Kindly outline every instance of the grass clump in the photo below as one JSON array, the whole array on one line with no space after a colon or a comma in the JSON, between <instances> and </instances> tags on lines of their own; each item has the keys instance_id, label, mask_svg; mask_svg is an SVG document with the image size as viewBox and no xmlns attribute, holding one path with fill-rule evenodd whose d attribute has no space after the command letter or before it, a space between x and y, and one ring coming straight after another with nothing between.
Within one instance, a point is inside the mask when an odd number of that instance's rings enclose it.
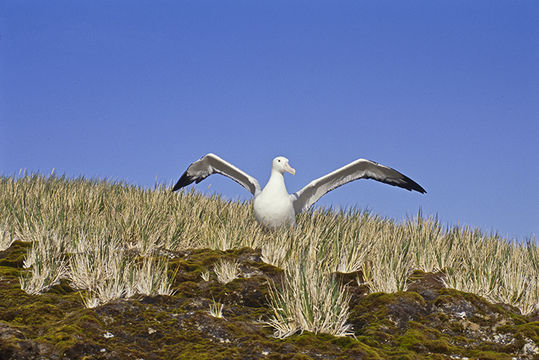
<instances>
[{"instance_id":1,"label":"grass clump","mask_svg":"<svg viewBox=\"0 0 539 360\"><path fill-rule=\"evenodd\" d=\"M67 273L67 260L66 249L67 245L66 241L53 231L49 231L39 228L34 232L29 232L24 235L25 240L31 242L32 246L28 251L24 264L24 268L30 268L30 271L20 277L21 288L29 294L38 294L59 283L61 279L65 277Z\"/></svg>"},{"instance_id":2,"label":"grass clump","mask_svg":"<svg viewBox=\"0 0 539 360\"><path fill-rule=\"evenodd\" d=\"M305 256L302 260L288 263L285 272L285 276L280 286L271 285L269 295L273 316L267 323L275 329L274 335L279 338L283 338L298 332L308 331L314 333L325 333L337 336L352 335L351 325L347 324L349 309L350 295L344 291L344 285L337 280L335 275L323 268L319 268L315 260L316 255Z\"/></svg>"},{"instance_id":3,"label":"grass clump","mask_svg":"<svg viewBox=\"0 0 539 360\"><path fill-rule=\"evenodd\" d=\"M216 318L224 318L222 313L224 306L224 304L217 302L214 300L213 299L209 306L209 312L208 310L209 315L210 315Z\"/></svg>"},{"instance_id":4,"label":"grass clump","mask_svg":"<svg viewBox=\"0 0 539 360\"><path fill-rule=\"evenodd\" d=\"M239 263L236 261L229 261L221 259L214 267L214 272L217 276L217 280L222 284L226 284L230 282L239 277L240 272L239 267Z\"/></svg>"},{"instance_id":5,"label":"grass clump","mask_svg":"<svg viewBox=\"0 0 539 360\"><path fill-rule=\"evenodd\" d=\"M11 233L8 229L6 224L4 223L5 224L0 224L0 251L3 251L11 246L11 245L15 240Z\"/></svg>"}]
</instances>

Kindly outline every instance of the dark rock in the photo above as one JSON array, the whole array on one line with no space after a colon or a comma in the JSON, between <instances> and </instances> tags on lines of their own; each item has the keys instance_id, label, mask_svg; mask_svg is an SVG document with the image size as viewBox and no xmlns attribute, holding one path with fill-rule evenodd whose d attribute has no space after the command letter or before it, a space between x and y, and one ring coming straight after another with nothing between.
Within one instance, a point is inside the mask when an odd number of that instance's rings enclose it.
<instances>
[{"instance_id":1,"label":"dark rock","mask_svg":"<svg viewBox=\"0 0 539 360\"><path fill-rule=\"evenodd\" d=\"M422 296L425 300L430 301L438 296L438 290L445 288L443 281L444 275L441 273L425 273L421 271L417 271L412 274L409 280L408 291L412 291L416 292Z\"/></svg>"}]
</instances>

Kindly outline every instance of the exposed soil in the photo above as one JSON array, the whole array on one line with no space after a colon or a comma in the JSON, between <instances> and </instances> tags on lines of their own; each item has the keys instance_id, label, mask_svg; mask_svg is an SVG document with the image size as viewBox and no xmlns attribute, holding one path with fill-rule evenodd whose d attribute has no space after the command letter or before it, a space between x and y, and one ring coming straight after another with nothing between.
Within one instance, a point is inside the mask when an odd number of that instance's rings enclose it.
<instances>
[{"instance_id":1,"label":"exposed soil","mask_svg":"<svg viewBox=\"0 0 539 360\"><path fill-rule=\"evenodd\" d=\"M173 252L169 267L170 275L175 274L173 296L142 297L120 300L92 309L86 309L82 304L80 293L63 281L42 295L31 296L21 290L18 277L25 271L22 266L28 244L17 241L8 249L0 253L0 359L304 359L539 359L539 315L522 316L517 308L501 304L492 304L475 295L445 288L442 281L443 274L415 272L411 277L408 291L391 294L377 293L368 294L367 289L356 284L356 274L336 274L346 285L352 295L350 320L356 337L336 337L324 334L302 333L281 340L274 337L272 329L263 323L271 317L267 296L269 279L279 280L283 271L260 261L260 251L245 248L232 251L200 250ZM220 284L213 273L206 282L200 276L222 258L238 260L243 276L225 285ZM223 318L214 318L208 311L213 300L224 304Z\"/></svg>"}]
</instances>

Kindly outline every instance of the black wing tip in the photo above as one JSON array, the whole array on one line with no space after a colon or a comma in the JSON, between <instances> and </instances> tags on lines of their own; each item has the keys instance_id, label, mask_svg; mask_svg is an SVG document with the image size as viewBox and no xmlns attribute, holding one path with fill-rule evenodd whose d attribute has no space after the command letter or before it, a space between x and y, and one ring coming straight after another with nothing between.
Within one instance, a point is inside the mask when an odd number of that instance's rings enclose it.
<instances>
[{"instance_id":1,"label":"black wing tip","mask_svg":"<svg viewBox=\"0 0 539 360\"><path fill-rule=\"evenodd\" d=\"M190 184L195 181L195 178L188 175L186 170L174 186L171 191L173 192L178 190Z\"/></svg>"},{"instance_id":2,"label":"black wing tip","mask_svg":"<svg viewBox=\"0 0 539 360\"><path fill-rule=\"evenodd\" d=\"M428 193L427 192L427 191L417 183L411 179L407 177L405 177L406 185L407 185L406 188L407 189L410 191L414 190L422 194Z\"/></svg>"}]
</instances>

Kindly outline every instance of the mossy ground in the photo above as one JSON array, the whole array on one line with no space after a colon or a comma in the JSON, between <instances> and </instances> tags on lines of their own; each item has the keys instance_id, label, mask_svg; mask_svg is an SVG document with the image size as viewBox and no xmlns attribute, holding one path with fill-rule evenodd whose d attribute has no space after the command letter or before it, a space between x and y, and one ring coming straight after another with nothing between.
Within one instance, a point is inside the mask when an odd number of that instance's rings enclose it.
<instances>
[{"instance_id":1,"label":"mossy ground","mask_svg":"<svg viewBox=\"0 0 539 360\"><path fill-rule=\"evenodd\" d=\"M268 281L279 279L283 271L260 261L260 251L245 248L231 251L197 250L168 253L170 276L174 275L173 287L177 292L172 296L139 297L115 301L90 310L83 306L80 293L63 281L42 295L28 295L20 289L19 277L24 271L22 263L29 244L17 241L0 255L0 359L314 359L454 359L463 358L486 359L533 359L539 342L539 323L536 317L524 317L514 308L489 303L475 295L444 288L440 274L413 273L408 291L391 294L366 292L364 288L342 276L352 294L350 323L354 326L355 337L338 337L322 334L302 333L281 340L273 337L272 329L263 323L271 316L268 304ZM200 274L211 269L219 259L238 260L243 277L222 285L211 272L210 281L204 281ZM223 318L211 317L209 307L214 300L224 304Z\"/></svg>"}]
</instances>

